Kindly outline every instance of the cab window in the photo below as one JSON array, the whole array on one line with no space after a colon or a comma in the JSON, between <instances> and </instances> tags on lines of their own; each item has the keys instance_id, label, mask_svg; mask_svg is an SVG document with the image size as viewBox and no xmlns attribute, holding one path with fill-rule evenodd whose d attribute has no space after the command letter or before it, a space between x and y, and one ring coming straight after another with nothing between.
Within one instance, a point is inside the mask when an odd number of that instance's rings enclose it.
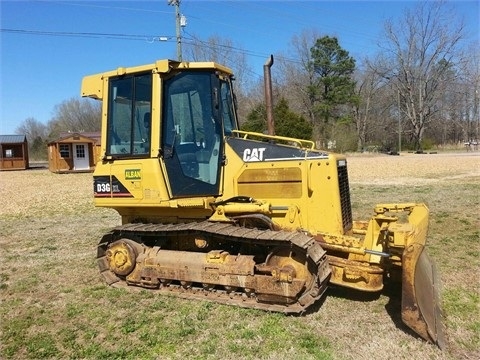
<instances>
[{"instance_id":1,"label":"cab window","mask_svg":"<svg viewBox=\"0 0 480 360\"><path fill-rule=\"evenodd\" d=\"M151 121L150 117L151 109L152 79L152 74L135 74L111 79L109 86L108 123L107 136L107 155L124 156L144 156L150 153Z\"/></svg>"}]
</instances>

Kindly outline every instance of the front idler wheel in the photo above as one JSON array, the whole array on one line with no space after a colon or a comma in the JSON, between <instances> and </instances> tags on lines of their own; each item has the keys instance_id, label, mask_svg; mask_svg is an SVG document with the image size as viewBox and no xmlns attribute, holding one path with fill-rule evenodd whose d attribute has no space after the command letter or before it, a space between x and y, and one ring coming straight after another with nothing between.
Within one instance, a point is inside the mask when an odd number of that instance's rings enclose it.
<instances>
[{"instance_id":1,"label":"front idler wheel","mask_svg":"<svg viewBox=\"0 0 480 360\"><path fill-rule=\"evenodd\" d=\"M135 267L136 262L137 254L134 247L130 244L128 239L120 239L108 245L105 255L111 271L120 276L126 276L132 272Z\"/></svg>"}]
</instances>

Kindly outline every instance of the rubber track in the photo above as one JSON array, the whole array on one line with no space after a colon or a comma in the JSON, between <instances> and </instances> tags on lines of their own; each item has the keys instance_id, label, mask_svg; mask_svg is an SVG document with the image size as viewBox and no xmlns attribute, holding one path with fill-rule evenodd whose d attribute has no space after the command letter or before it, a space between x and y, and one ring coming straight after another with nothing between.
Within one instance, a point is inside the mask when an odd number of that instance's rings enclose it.
<instances>
[{"instance_id":1,"label":"rubber track","mask_svg":"<svg viewBox=\"0 0 480 360\"><path fill-rule=\"evenodd\" d=\"M288 305L263 303L257 302L255 297L242 292L229 292L219 289L208 290L198 287L193 287L186 289L179 285L172 284L149 290L187 299L206 300L219 303L276 312L291 313L302 313L322 296L326 289L331 272L325 252L318 242L311 237L301 232L296 232L252 229L239 227L228 223L224 223L204 221L178 224L126 224L115 228L109 233L105 235L99 245L97 261L100 271L107 283L114 287L132 290L143 290L143 287L130 286L109 269L105 256L105 252L108 244L123 237L152 236L170 236L175 234L182 235L212 236L235 242L245 242L273 246L286 246L297 247L305 250L307 255L316 266L312 288L306 290L296 303Z\"/></svg>"}]
</instances>

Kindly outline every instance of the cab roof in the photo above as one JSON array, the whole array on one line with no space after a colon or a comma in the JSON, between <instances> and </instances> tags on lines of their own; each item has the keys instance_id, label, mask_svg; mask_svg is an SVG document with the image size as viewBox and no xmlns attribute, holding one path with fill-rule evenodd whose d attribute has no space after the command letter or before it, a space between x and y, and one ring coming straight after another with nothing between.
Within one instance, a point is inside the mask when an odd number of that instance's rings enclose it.
<instances>
[{"instance_id":1,"label":"cab roof","mask_svg":"<svg viewBox=\"0 0 480 360\"><path fill-rule=\"evenodd\" d=\"M103 79L105 78L124 75L132 73L145 72L151 71L153 73L167 73L173 70L190 69L196 69L200 70L205 69L212 69L217 70L228 75L233 75L232 69L214 62L193 62L185 61L181 62L167 59L164 60L158 60L154 63L131 67L119 67L115 70L105 72L87 76L82 79L82 84L81 95L84 97L90 97L98 99L102 99L103 95Z\"/></svg>"}]
</instances>

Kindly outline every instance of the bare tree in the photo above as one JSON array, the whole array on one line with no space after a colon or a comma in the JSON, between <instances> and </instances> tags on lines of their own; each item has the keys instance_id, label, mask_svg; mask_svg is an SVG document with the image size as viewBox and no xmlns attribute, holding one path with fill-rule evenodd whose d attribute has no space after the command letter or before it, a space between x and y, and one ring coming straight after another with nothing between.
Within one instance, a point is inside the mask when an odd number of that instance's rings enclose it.
<instances>
[{"instance_id":1,"label":"bare tree","mask_svg":"<svg viewBox=\"0 0 480 360\"><path fill-rule=\"evenodd\" d=\"M49 121L48 125L50 132L50 137L56 138L60 132L67 131L75 131L79 132L86 131L99 131L101 126L101 109L102 103L88 99L71 98L55 106L53 118Z\"/></svg>"},{"instance_id":2,"label":"bare tree","mask_svg":"<svg viewBox=\"0 0 480 360\"><path fill-rule=\"evenodd\" d=\"M480 57L480 51L477 44L472 44L468 52L469 56L465 58L465 65L460 72L460 81L463 87L462 95L464 107L461 112L464 123L464 132L466 136L466 140L471 140L475 139L477 143L480 139Z\"/></svg>"},{"instance_id":3,"label":"bare tree","mask_svg":"<svg viewBox=\"0 0 480 360\"><path fill-rule=\"evenodd\" d=\"M32 117L26 119L16 128L15 133L18 134L25 135L27 139L28 143L29 151L29 155L32 160L45 160L47 155L47 149L46 142L48 130L46 125Z\"/></svg>"},{"instance_id":4,"label":"bare tree","mask_svg":"<svg viewBox=\"0 0 480 360\"><path fill-rule=\"evenodd\" d=\"M32 117L26 119L16 128L15 133L17 134L26 135L28 142L32 142L38 137L45 139L48 133L47 126L43 123L39 121Z\"/></svg>"},{"instance_id":5,"label":"bare tree","mask_svg":"<svg viewBox=\"0 0 480 360\"><path fill-rule=\"evenodd\" d=\"M292 110L308 118L313 124L315 120L315 102L308 90L314 83L315 74L312 64L312 58L311 49L320 35L315 29L305 30L299 35L294 35L292 38L288 55L284 54L277 56L277 65L273 69L276 80L284 85L279 88L281 96L288 100Z\"/></svg>"},{"instance_id":6,"label":"bare tree","mask_svg":"<svg viewBox=\"0 0 480 360\"><path fill-rule=\"evenodd\" d=\"M388 60L384 69L376 69L397 88L400 99L400 109L410 125L415 148L420 149L425 130L438 110L436 104L442 95L441 88L442 81L447 81L444 75L451 69L451 65L458 62L459 48L464 35L464 23L456 21L453 11L447 7L446 2L436 1L419 3L415 8L405 11L405 16L396 24L388 20L385 25L385 42L383 46L384 53Z\"/></svg>"},{"instance_id":7,"label":"bare tree","mask_svg":"<svg viewBox=\"0 0 480 360\"><path fill-rule=\"evenodd\" d=\"M380 92L384 92L385 82L383 78L374 70L372 70L372 65L361 71L356 71L356 92L357 100L353 107L353 122L355 126L357 137L357 151L362 151L365 147L369 139L369 135L375 130L374 125L374 121L375 113L379 112L379 107L382 103L379 101L381 96ZM365 62L368 66L368 61Z\"/></svg>"}]
</instances>

